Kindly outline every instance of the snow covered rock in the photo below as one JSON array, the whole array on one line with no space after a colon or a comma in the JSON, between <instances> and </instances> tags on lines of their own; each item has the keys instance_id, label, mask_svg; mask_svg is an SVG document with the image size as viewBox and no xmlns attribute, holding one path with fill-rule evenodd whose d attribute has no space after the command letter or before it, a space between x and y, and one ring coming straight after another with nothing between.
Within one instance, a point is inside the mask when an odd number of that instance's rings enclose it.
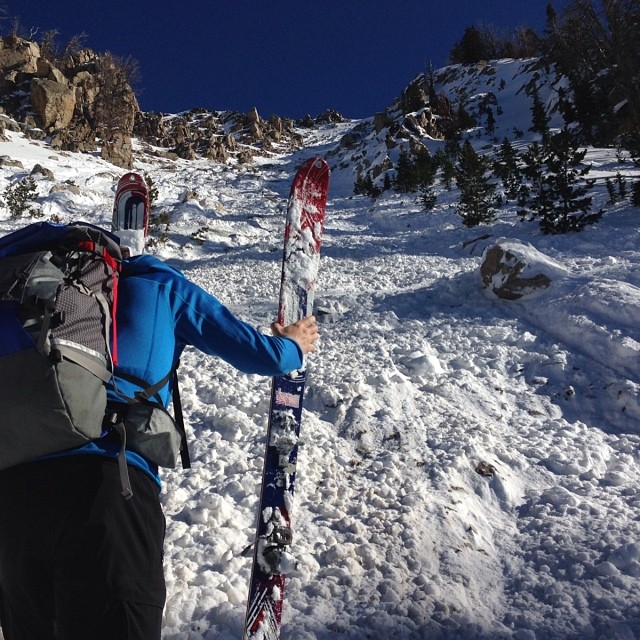
<instances>
[{"instance_id":1,"label":"snow covered rock","mask_svg":"<svg viewBox=\"0 0 640 640\"><path fill-rule=\"evenodd\" d=\"M514 300L533 295L548 288L557 275L566 275L566 270L558 263L538 251L530 245L514 240L499 239L495 244L485 249L480 269L483 285L499 298Z\"/></svg>"}]
</instances>

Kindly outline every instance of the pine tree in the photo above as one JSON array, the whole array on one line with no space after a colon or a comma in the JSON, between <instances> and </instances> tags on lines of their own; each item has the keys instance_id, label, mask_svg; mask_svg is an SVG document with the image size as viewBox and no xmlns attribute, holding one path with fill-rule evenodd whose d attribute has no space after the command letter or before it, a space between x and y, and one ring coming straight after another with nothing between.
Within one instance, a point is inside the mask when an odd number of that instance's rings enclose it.
<instances>
[{"instance_id":1,"label":"pine tree","mask_svg":"<svg viewBox=\"0 0 640 640\"><path fill-rule=\"evenodd\" d=\"M444 186L449 191L452 189L453 183L456 177L456 167L455 163L452 159L447 157L443 161L441 164L441 175Z\"/></svg>"},{"instance_id":2,"label":"pine tree","mask_svg":"<svg viewBox=\"0 0 640 640\"><path fill-rule=\"evenodd\" d=\"M436 113L438 110L438 104L439 98L435 86L435 75L432 64L430 62L428 73L428 99L430 108L433 113Z\"/></svg>"},{"instance_id":3,"label":"pine tree","mask_svg":"<svg viewBox=\"0 0 640 640\"><path fill-rule=\"evenodd\" d=\"M416 150L414 158L405 149L401 150L396 168L396 176L394 184L396 190L405 193L417 191L423 187L428 187L432 185L434 181L438 167L438 160L432 156L426 147L420 147Z\"/></svg>"},{"instance_id":4,"label":"pine tree","mask_svg":"<svg viewBox=\"0 0 640 640\"><path fill-rule=\"evenodd\" d=\"M362 174L358 176L354 185L354 195L363 195L374 199L379 197L383 191L374 185L373 180L370 174Z\"/></svg>"},{"instance_id":5,"label":"pine tree","mask_svg":"<svg viewBox=\"0 0 640 640\"><path fill-rule=\"evenodd\" d=\"M484 60L488 60L494 57L494 50L485 32L474 26L466 28L461 40L457 43L455 43L449 55L450 61L455 64L472 64Z\"/></svg>"},{"instance_id":6,"label":"pine tree","mask_svg":"<svg viewBox=\"0 0 640 640\"><path fill-rule=\"evenodd\" d=\"M434 209L437 201L437 197L433 190L432 186L424 185L420 187L420 193L419 200L425 209L425 210L430 211Z\"/></svg>"},{"instance_id":7,"label":"pine tree","mask_svg":"<svg viewBox=\"0 0 640 640\"><path fill-rule=\"evenodd\" d=\"M549 205L549 199L545 175L545 168L546 148L539 142L535 140L521 156L522 165L521 169L522 181L518 189L517 202L519 206L518 215L524 220L533 220L543 215Z\"/></svg>"},{"instance_id":8,"label":"pine tree","mask_svg":"<svg viewBox=\"0 0 640 640\"><path fill-rule=\"evenodd\" d=\"M464 131L475 127L477 123L475 118L469 113L461 101L458 108L456 121L458 130Z\"/></svg>"},{"instance_id":9,"label":"pine tree","mask_svg":"<svg viewBox=\"0 0 640 640\"><path fill-rule=\"evenodd\" d=\"M547 144L546 169L545 183L548 201L545 209L540 216L540 228L545 233L564 233L570 231L578 231L600 219L604 211L589 213L593 198L587 194L596 180L585 179L591 168L583 164L587 149L579 150L578 141L565 125L562 131L550 137Z\"/></svg>"},{"instance_id":10,"label":"pine tree","mask_svg":"<svg viewBox=\"0 0 640 640\"><path fill-rule=\"evenodd\" d=\"M438 149L435 156L435 159L441 171L441 178L445 187L449 192L452 188L453 182L456 177L456 163L461 152L460 146L458 140L447 140L443 148Z\"/></svg>"},{"instance_id":11,"label":"pine tree","mask_svg":"<svg viewBox=\"0 0 640 640\"><path fill-rule=\"evenodd\" d=\"M547 114L545 106L540 97L538 85L534 84L531 90L532 99L533 101L531 109L532 117L532 125L529 130L533 132L541 135L543 141L546 141L549 135L549 123L550 119Z\"/></svg>"},{"instance_id":12,"label":"pine tree","mask_svg":"<svg viewBox=\"0 0 640 640\"><path fill-rule=\"evenodd\" d=\"M421 147L416 151L415 162L415 176L418 190L424 187L430 187L434 183L438 167L438 163L426 147Z\"/></svg>"},{"instance_id":13,"label":"pine tree","mask_svg":"<svg viewBox=\"0 0 640 640\"><path fill-rule=\"evenodd\" d=\"M493 169L496 176L502 181L505 197L510 200L516 200L522 181L522 177L518 162L518 155L508 139L504 138L493 165Z\"/></svg>"},{"instance_id":14,"label":"pine tree","mask_svg":"<svg viewBox=\"0 0 640 640\"><path fill-rule=\"evenodd\" d=\"M478 155L473 148L468 139L464 144L461 151L456 169L456 182L460 192L457 210L463 219L463 223L470 228L483 223L491 222L495 216L495 194L496 185L490 182L488 174L489 163L485 158Z\"/></svg>"},{"instance_id":15,"label":"pine tree","mask_svg":"<svg viewBox=\"0 0 640 640\"><path fill-rule=\"evenodd\" d=\"M595 181L586 179L591 167L582 164L587 150L580 151L578 141L565 124L562 131L548 138L544 144L535 141L521 157L523 182L518 194L518 203L521 208L518 212L523 219L539 220L540 229L545 233L564 233L570 231L578 231L600 219L604 212L590 213L592 197L587 194Z\"/></svg>"},{"instance_id":16,"label":"pine tree","mask_svg":"<svg viewBox=\"0 0 640 640\"><path fill-rule=\"evenodd\" d=\"M396 176L394 182L394 187L396 191L403 193L407 193L415 190L416 184L415 173L416 175L415 163L409 154L405 149L401 149L396 167Z\"/></svg>"}]
</instances>

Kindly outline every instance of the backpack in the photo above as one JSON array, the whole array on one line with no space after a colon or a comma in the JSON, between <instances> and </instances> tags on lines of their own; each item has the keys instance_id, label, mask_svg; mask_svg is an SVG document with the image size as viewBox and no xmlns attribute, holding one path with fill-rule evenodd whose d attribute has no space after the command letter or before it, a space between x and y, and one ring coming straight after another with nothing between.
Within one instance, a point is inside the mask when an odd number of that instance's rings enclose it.
<instances>
[{"instance_id":1,"label":"backpack","mask_svg":"<svg viewBox=\"0 0 640 640\"><path fill-rule=\"evenodd\" d=\"M117 360L117 333L115 325L118 277L121 254L117 239L102 229L83 223L64 225L39 222L0 238L0 413L2 417L0 455L0 470L48 454L83 445L101 435L106 406L106 384L111 380L113 365Z\"/></svg>"},{"instance_id":2,"label":"backpack","mask_svg":"<svg viewBox=\"0 0 640 640\"><path fill-rule=\"evenodd\" d=\"M33 224L0 239L0 413L3 417L0 427L0 470L20 463L81 446L104 435L110 428L118 432L122 443L119 459L124 497L131 498L125 455L126 447L141 454L159 466L175 466L179 454L184 468L190 467L175 368L156 384L135 380L141 389L134 399L118 394L113 374L117 364L117 332L116 321L118 281L122 256L117 237L98 227L84 223L61 225L43 222ZM154 396L173 377L174 384L173 400L177 424ZM107 403L107 388L113 389L120 400L115 406Z\"/></svg>"}]
</instances>

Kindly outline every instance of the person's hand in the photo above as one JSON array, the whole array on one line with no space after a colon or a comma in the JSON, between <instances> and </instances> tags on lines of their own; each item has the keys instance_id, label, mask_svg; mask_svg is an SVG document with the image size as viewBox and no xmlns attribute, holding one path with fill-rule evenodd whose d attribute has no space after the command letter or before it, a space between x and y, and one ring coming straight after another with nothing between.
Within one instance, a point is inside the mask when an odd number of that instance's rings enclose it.
<instances>
[{"instance_id":1,"label":"person's hand","mask_svg":"<svg viewBox=\"0 0 640 640\"><path fill-rule=\"evenodd\" d=\"M271 326L272 333L276 336L289 338L295 340L300 346L304 354L308 353L315 350L319 334L315 316L310 316L286 326L283 326L275 321Z\"/></svg>"}]
</instances>

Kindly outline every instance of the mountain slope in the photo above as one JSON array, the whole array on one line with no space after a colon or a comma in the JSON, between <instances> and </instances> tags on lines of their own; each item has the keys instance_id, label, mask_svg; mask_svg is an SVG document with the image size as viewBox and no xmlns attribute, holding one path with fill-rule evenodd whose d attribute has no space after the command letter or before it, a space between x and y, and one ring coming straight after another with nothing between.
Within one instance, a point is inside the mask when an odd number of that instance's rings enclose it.
<instances>
[{"instance_id":1,"label":"mountain slope","mask_svg":"<svg viewBox=\"0 0 640 640\"><path fill-rule=\"evenodd\" d=\"M522 222L508 206L490 226L467 230L453 208L457 193L439 188L436 210L426 213L409 195L387 192L376 201L352 196L358 154L374 159L384 142L370 120L299 129L306 146L245 165L162 159L140 151L134 169L150 174L159 190L156 211L170 226L157 226L155 252L225 302L245 320L266 328L275 315L284 205L295 166L317 152L330 158L334 167L317 303L322 332L322 348L311 357L294 518L294 551L301 562L287 589L283 640L358 639L395 636L406 640L514 638L520 640L599 638L623 640L640 637L640 577L639 330L640 289L637 211L623 203L611 208L601 222L576 235L542 236L533 222ZM180 372L194 468L164 473L163 501L167 514L166 571L168 590L164 637L173 640L240 638L250 563L241 553L253 536L270 381L240 374L225 364L188 349ZM10 133L0 152L22 162L24 168L0 166L0 190L26 176L37 162L53 171L54 179L38 178L38 205L46 217L108 224L118 170L93 155L54 154L44 142L27 141L19 133ZM499 300L482 287L479 272L482 249L502 237L514 238L560 264L545 292L516 301ZM629 165L617 165L615 151L593 149L596 207L606 205L605 178L620 171L630 178L638 172ZM512 86L498 126L510 131L529 108L528 98ZM0 234L27 222L0 211ZM358 150L345 148L344 137L358 127ZM471 137L478 148L494 143L481 129ZM504 65L503 77L519 77L519 64Z\"/></svg>"}]
</instances>

